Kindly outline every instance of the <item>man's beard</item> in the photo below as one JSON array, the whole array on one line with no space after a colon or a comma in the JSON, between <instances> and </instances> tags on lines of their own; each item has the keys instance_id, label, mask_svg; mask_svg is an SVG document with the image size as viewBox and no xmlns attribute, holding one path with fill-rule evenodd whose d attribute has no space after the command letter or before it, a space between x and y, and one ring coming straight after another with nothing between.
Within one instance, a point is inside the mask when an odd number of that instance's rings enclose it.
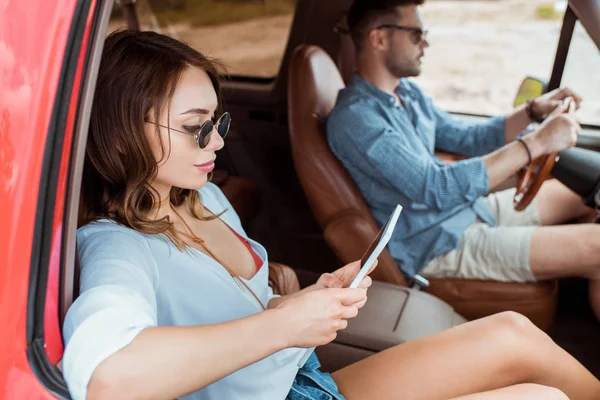
<instances>
[{"instance_id":1,"label":"man's beard","mask_svg":"<svg viewBox=\"0 0 600 400\"><path fill-rule=\"evenodd\" d=\"M386 67L389 72L395 77L399 79L407 77L415 77L421 74L421 69L419 65L415 62L411 62L405 59L404 62L397 60L398 56L395 56L392 51L386 58Z\"/></svg>"}]
</instances>

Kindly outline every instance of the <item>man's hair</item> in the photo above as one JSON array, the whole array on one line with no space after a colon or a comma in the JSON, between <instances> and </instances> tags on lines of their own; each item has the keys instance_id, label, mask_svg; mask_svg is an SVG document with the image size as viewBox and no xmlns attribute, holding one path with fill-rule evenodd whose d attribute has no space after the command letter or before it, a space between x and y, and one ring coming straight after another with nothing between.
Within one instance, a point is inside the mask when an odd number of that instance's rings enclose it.
<instances>
[{"instance_id":1,"label":"man's hair","mask_svg":"<svg viewBox=\"0 0 600 400\"><path fill-rule=\"evenodd\" d=\"M372 23L383 16L394 15L398 6L422 5L425 0L355 0L349 10L347 17L348 28L357 51L361 50L362 42L368 33L369 29L373 28Z\"/></svg>"}]
</instances>

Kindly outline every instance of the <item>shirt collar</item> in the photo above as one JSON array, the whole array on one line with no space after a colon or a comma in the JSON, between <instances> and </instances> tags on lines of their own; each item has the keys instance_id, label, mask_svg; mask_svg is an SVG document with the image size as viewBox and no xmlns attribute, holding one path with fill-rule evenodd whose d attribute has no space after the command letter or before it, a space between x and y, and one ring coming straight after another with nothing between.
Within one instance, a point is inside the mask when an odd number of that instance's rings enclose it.
<instances>
[{"instance_id":1,"label":"shirt collar","mask_svg":"<svg viewBox=\"0 0 600 400\"><path fill-rule=\"evenodd\" d=\"M353 73L351 83L351 85L380 100L386 104L390 104L392 105L397 103L395 97L379 89L370 82L361 77L357 73ZM409 95L410 97L411 88L404 79L400 79L398 86L395 89L395 91L398 96L403 102L405 100L404 96Z\"/></svg>"},{"instance_id":2,"label":"shirt collar","mask_svg":"<svg viewBox=\"0 0 600 400\"><path fill-rule=\"evenodd\" d=\"M351 84L360 90L363 91L369 95L374 97L380 100L386 104L395 104L396 100L393 96L377 88L373 84L361 77L357 73L353 73L352 80Z\"/></svg>"}]
</instances>

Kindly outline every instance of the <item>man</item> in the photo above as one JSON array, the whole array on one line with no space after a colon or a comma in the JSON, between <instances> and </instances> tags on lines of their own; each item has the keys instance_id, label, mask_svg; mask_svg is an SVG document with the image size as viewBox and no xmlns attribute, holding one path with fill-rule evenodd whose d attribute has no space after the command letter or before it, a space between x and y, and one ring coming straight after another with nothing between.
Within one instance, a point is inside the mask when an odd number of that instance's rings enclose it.
<instances>
[{"instance_id":1,"label":"man","mask_svg":"<svg viewBox=\"0 0 600 400\"><path fill-rule=\"evenodd\" d=\"M592 210L585 206L579 197L556 181L546 181L529 207L521 213L513 209L514 189L488 194L494 188L539 156L574 146L580 128L573 116L565 113L561 106L563 100L570 96L578 106L581 99L569 89L560 89L537 98L506 116L493 118L479 125L460 122L436 107L417 85L405 78L420 75L422 58L428 45L418 8L424 0L356 0L349 11L348 24L357 52L357 71L347 88L341 91L327 124L329 146L357 183L378 222L382 224L398 202L405 208L388 248L402 270L408 277L420 273L425 276L524 282L570 276L581 276L590 279L590 300L596 316L600 315L600 225L590 224L555 225L591 215ZM445 164L433 154L435 148L471 157L452 164ZM531 122L546 117L538 129L520 138L516 138Z\"/></svg>"}]
</instances>

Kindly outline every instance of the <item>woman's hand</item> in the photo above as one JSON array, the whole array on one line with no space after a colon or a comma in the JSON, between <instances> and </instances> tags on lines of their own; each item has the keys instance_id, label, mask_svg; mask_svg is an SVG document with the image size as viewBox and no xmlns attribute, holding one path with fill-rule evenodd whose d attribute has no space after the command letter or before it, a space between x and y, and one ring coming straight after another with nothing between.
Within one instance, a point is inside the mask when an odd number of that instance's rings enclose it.
<instances>
[{"instance_id":1,"label":"woman's hand","mask_svg":"<svg viewBox=\"0 0 600 400\"><path fill-rule=\"evenodd\" d=\"M360 269L360 261L355 261L331 273L326 273L322 274L315 284L309 286L297 292L277 297L272 298L268 305L268 309L275 309L279 305L288 300L301 296L306 293L328 288L341 288L348 287L354 278L358 273ZM367 289L372 285L372 280L368 275L374 270L378 263L377 259L374 264L370 269L365 277L361 281L358 288ZM363 307L366 302L366 299L357 305L359 309Z\"/></svg>"},{"instance_id":2,"label":"woman's hand","mask_svg":"<svg viewBox=\"0 0 600 400\"><path fill-rule=\"evenodd\" d=\"M313 287L313 290L317 290L327 288L341 288L348 287L360 270L360 260L347 264L347 265L331 273L322 274ZM372 280L369 275L377 266L378 261L376 260L372 267L369 270L366 276L360 281L358 288L367 289L372 285ZM358 308L362 308L366 302L366 298L362 303L358 305Z\"/></svg>"},{"instance_id":3,"label":"woman's hand","mask_svg":"<svg viewBox=\"0 0 600 400\"><path fill-rule=\"evenodd\" d=\"M287 300L278 305L275 310L281 314L281 327L284 331L287 342L287 347L304 347L309 348L324 345L334 340L337 336L337 331L347 328L347 319L354 318L358 313L358 305L366 301L366 289L360 288L327 288L303 293Z\"/></svg>"}]
</instances>

